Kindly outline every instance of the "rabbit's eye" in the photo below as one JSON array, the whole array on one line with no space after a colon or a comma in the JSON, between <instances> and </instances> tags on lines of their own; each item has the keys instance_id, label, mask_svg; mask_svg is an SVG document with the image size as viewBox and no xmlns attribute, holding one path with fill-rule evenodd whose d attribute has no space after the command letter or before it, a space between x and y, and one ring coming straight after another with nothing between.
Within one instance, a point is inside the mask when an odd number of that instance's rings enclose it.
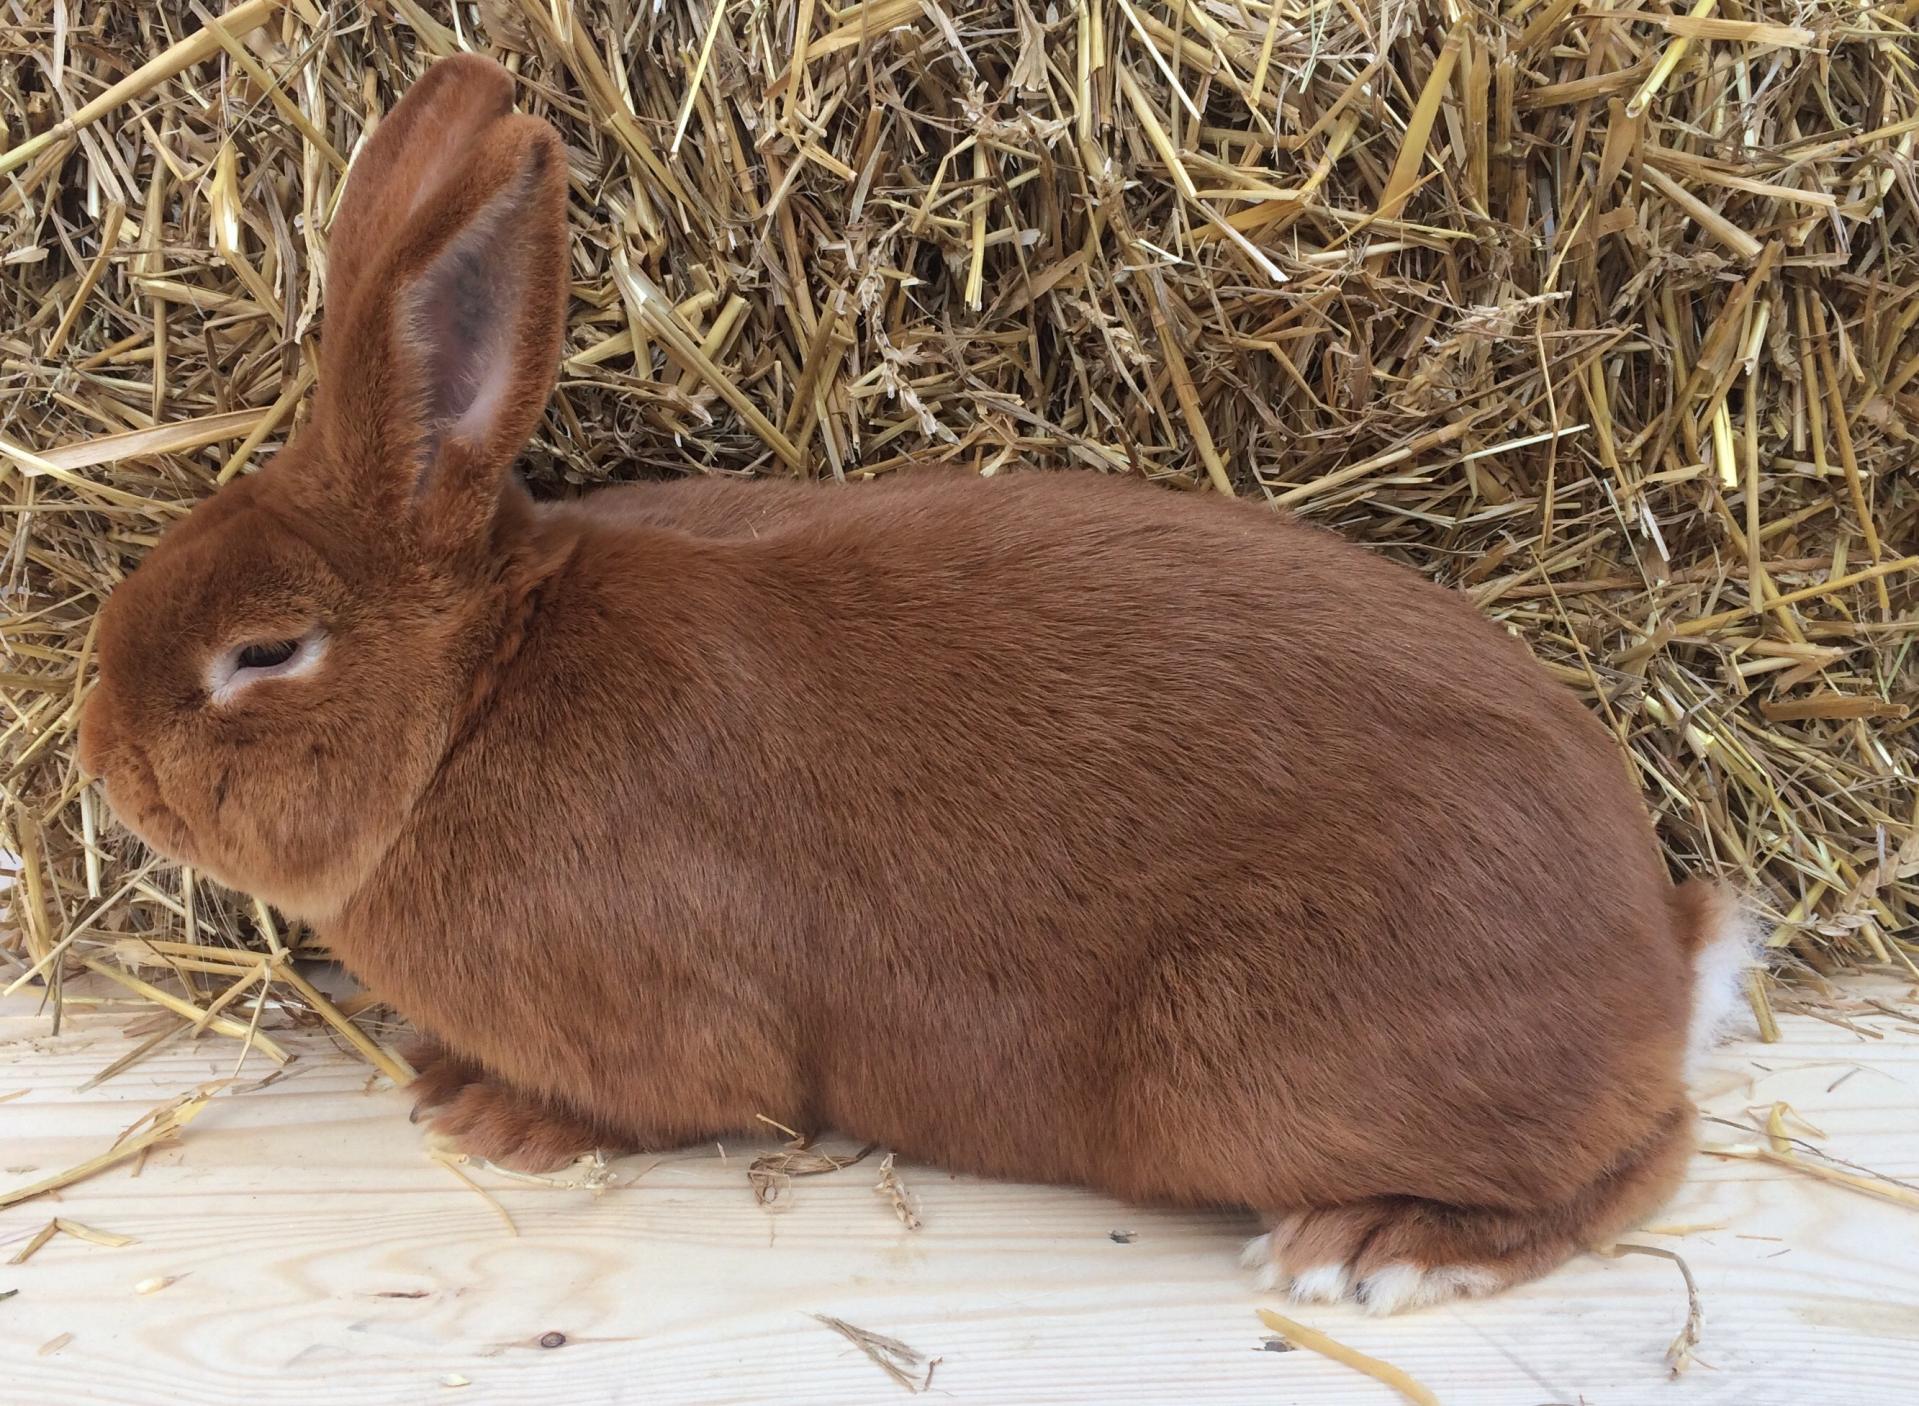
<instances>
[{"instance_id":1,"label":"rabbit's eye","mask_svg":"<svg viewBox=\"0 0 1919 1406\"><path fill-rule=\"evenodd\" d=\"M241 668L271 668L287 662L300 647L301 642L298 638L278 641L258 642L243 647L238 653L237 662Z\"/></svg>"},{"instance_id":2,"label":"rabbit's eye","mask_svg":"<svg viewBox=\"0 0 1919 1406\"><path fill-rule=\"evenodd\" d=\"M297 678L312 673L321 663L327 643L324 631L317 625L304 636L278 640L258 640L230 648L209 662L206 685L210 699L216 706L232 701L243 690L265 680Z\"/></svg>"}]
</instances>

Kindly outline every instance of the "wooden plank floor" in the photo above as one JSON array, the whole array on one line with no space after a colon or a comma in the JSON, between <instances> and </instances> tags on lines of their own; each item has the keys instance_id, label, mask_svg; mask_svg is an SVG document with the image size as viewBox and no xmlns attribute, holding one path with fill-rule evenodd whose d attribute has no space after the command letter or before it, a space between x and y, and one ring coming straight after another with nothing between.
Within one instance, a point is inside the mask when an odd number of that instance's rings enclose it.
<instances>
[{"instance_id":1,"label":"wooden plank floor","mask_svg":"<svg viewBox=\"0 0 1919 1406\"><path fill-rule=\"evenodd\" d=\"M1080 1192L978 1183L919 1168L900 1169L925 1223L909 1231L874 1189L878 1161L795 1182L782 1210L762 1208L748 1186L748 1145L615 1164L630 1184L599 1192L524 1185L474 1171L519 1228L515 1237L483 1198L426 1155L406 1101L317 1034L293 1034L298 1059L275 1085L216 1099L176 1144L58 1193L0 1211L0 1262L56 1214L138 1242L114 1249L59 1235L20 1266L1 1266L0 1373L3 1406L353 1402L515 1406L525 1403L895 1402L908 1393L813 1314L831 1315L939 1358L930 1393L977 1403L1392 1403L1391 1391L1307 1350L1275 1351L1253 1311L1262 1301L1409 1372L1449 1406L1628 1406L1632 1403L1909 1403L1919 1399L1919 1212L1770 1166L1701 1156L1683 1194L1638 1241L1679 1250L1695 1273L1706 1316L1697 1365L1669 1384L1661 1358L1685 1315L1680 1274L1668 1260L1584 1258L1541 1282L1493 1300L1373 1321L1347 1309L1291 1308L1256 1294L1235 1261L1249 1218L1142 1211ZM1785 1017L1782 1044L1729 1046L1705 1083L1707 1112L1738 1122L1782 1099L1818 1127L1823 1150L1888 1176L1919 1180L1919 1026L1869 1009L1857 1022L1877 1040L1808 1017ZM112 1012L72 1019L57 1038L27 1002L0 1005L0 1100L0 1157L0 1191L93 1157L148 1107L231 1070L236 1045L218 1037L152 1060L84 1095L77 1087L131 1045ZM1709 1144L1753 1143L1753 1135L1708 1123ZM1880 982L1872 995L1903 1001L1903 987Z\"/></svg>"}]
</instances>

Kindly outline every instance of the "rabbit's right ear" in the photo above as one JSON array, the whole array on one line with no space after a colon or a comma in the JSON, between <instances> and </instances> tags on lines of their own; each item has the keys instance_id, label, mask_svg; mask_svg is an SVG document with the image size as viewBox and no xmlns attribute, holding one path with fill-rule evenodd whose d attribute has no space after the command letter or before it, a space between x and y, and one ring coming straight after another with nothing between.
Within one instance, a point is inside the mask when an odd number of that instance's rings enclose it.
<instances>
[{"instance_id":1,"label":"rabbit's right ear","mask_svg":"<svg viewBox=\"0 0 1919 1406\"><path fill-rule=\"evenodd\" d=\"M464 169L464 155L475 138L513 108L514 81L502 67L476 54L461 54L432 64L377 127L354 160L329 234L325 302L329 322L336 328L344 325L349 307L386 247L440 186ZM335 334L324 338L330 359L351 350L339 345L345 338Z\"/></svg>"}]
</instances>

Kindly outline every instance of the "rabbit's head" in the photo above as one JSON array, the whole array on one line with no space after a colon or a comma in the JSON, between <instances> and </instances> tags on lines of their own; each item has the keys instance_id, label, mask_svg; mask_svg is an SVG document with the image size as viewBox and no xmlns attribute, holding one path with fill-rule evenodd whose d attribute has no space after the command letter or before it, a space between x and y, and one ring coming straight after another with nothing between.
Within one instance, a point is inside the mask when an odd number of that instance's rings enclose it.
<instances>
[{"instance_id":1,"label":"rabbit's head","mask_svg":"<svg viewBox=\"0 0 1919 1406\"><path fill-rule=\"evenodd\" d=\"M512 78L489 61L463 56L435 64L380 125L354 163L331 235L321 371L312 421L258 473L226 485L174 526L112 594L98 618L98 680L81 717L81 765L104 779L113 811L155 849L306 917L342 904L394 837L443 758L514 608L512 579L531 548L531 508L510 471L550 396L562 338L567 282L565 155L547 123L512 113Z\"/></svg>"}]
</instances>

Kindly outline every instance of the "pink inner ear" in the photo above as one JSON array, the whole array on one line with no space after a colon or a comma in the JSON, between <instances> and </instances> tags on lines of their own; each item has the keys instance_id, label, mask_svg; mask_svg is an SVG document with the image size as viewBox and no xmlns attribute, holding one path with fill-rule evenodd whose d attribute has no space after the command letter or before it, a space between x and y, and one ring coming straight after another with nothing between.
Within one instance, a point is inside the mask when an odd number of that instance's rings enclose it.
<instances>
[{"instance_id":1,"label":"pink inner ear","mask_svg":"<svg viewBox=\"0 0 1919 1406\"><path fill-rule=\"evenodd\" d=\"M514 203L516 192L500 193L421 275L404 302L406 344L415 355L422 400L426 468L444 438L483 439L490 434L510 390L514 373L515 345L523 282L515 256L517 245L507 230L505 216Z\"/></svg>"},{"instance_id":2,"label":"pink inner ear","mask_svg":"<svg viewBox=\"0 0 1919 1406\"><path fill-rule=\"evenodd\" d=\"M448 428L447 433L450 437L465 439L480 439L486 436L495 420L511 382L513 362L507 346L494 346L482 369L470 402Z\"/></svg>"}]
</instances>

